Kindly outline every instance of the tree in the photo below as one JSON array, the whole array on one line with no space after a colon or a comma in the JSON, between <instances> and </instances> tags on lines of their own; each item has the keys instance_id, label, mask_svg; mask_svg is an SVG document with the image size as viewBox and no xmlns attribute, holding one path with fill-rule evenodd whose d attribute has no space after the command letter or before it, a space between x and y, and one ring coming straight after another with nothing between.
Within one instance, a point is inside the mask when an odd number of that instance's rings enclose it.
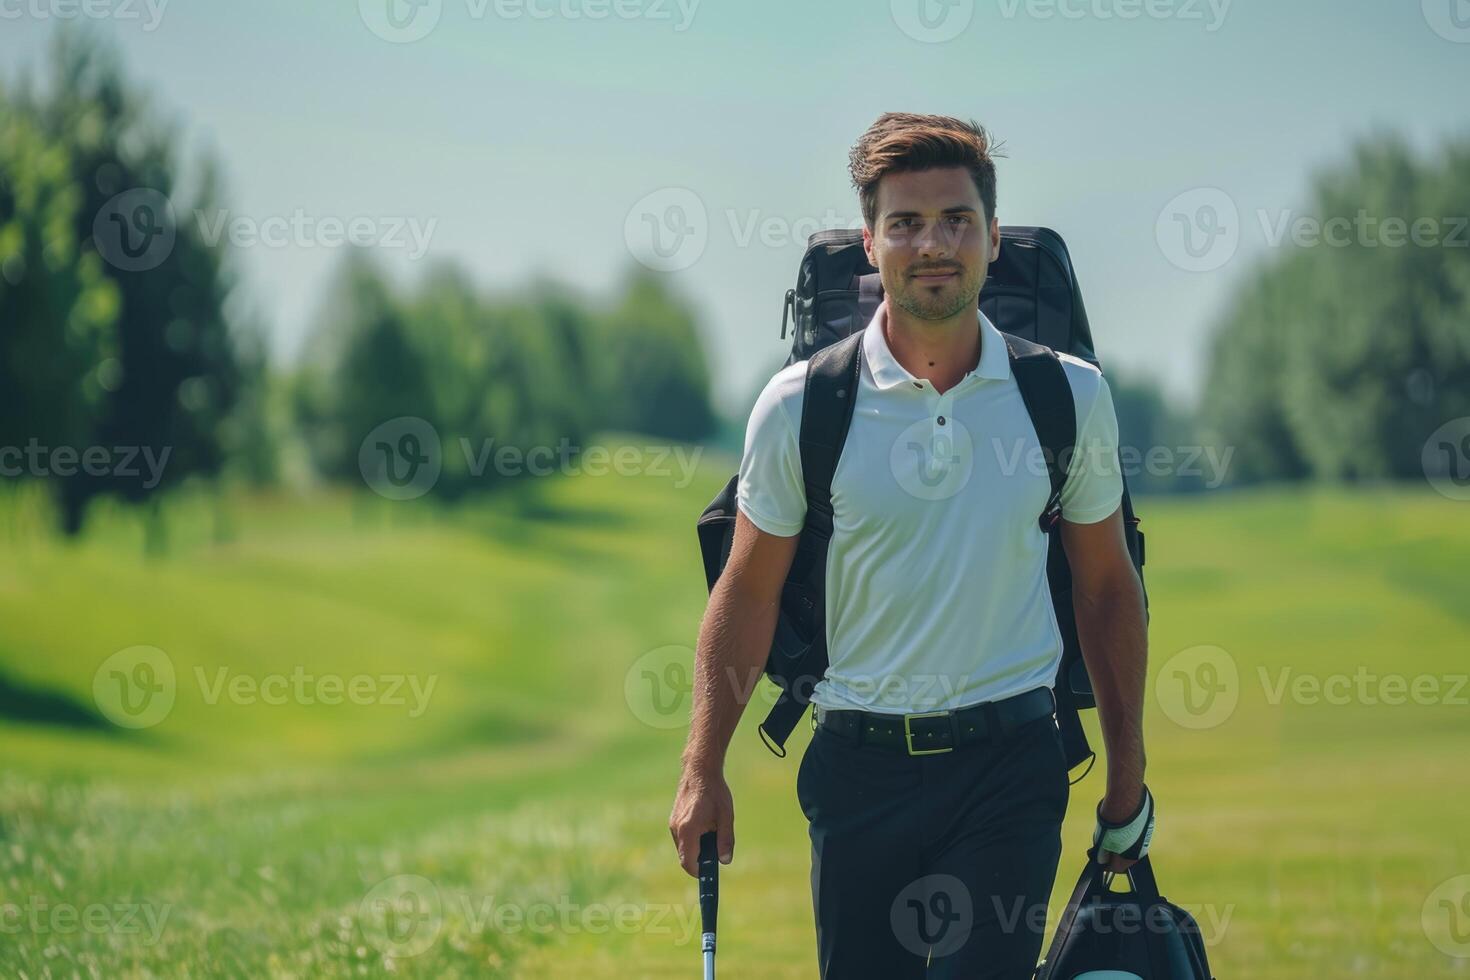
<instances>
[{"instance_id":1,"label":"tree","mask_svg":"<svg viewBox=\"0 0 1470 980\"><path fill-rule=\"evenodd\" d=\"M0 139L0 248L6 284L0 298L6 329L0 347L0 378L6 379L6 443L37 443L94 465L56 464L49 475L57 488L64 530L79 531L89 499L110 492L130 501L150 500L194 474L217 475L224 461L229 421L252 379L224 309L233 281L223 249L205 242L196 224L183 217L209 207L220 194L220 175L211 160L200 161L197 191L187 195L179 188L176 134L155 121L142 95L129 86L113 53L76 32L59 33L45 98L26 90L3 100L4 137Z\"/></svg>"},{"instance_id":2,"label":"tree","mask_svg":"<svg viewBox=\"0 0 1470 980\"><path fill-rule=\"evenodd\" d=\"M1470 215L1470 137L1449 142L1431 160L1418 159L1400 136L1380 134L1358 141L1348 161L1315 177L1306 236L1253 270L1215 334L1204 415L1221 441L1236 446L1243 476L1259 479L1305 475L1342 480L1421 476L1421 450L1429 434L1449 419L1470 415L1470 236L1463 216Z\"/></svg>"}]
</instances>

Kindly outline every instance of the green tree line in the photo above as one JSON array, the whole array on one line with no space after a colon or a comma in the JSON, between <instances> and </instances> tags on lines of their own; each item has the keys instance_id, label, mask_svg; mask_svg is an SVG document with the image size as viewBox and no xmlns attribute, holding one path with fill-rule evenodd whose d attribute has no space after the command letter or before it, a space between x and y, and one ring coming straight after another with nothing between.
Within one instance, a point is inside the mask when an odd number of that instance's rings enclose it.
<instances>
[{"instance_id":1,"label":"green tree line","mask_svg":"<svg viewBox=\"0 0 1470 980\"><path fill-rule=\"evenodd\" d=\"M1422 478L1424 442L1445 422L1470 415L1470 193L1470 138L1457 138L1429 157L1419 157L1400 136L1381 133L1357 142L1348 160L1314 177L1309 207L1301 214L1310 220L1285 234L1281 244L1248 272L1215 330L1200 413L1210 439L1235 448L1236 478L1243 481L1312 478L1334 480Z\"/></svg>"}]
</instances>

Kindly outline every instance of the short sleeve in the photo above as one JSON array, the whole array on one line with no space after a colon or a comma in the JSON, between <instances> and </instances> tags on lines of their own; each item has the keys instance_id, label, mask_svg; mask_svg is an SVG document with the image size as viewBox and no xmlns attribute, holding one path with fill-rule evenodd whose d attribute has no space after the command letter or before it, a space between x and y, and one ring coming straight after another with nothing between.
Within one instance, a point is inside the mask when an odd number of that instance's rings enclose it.
<instances>
[{"instance_id":1,"label":"short sleeve","mask_svg":"<svg viewBox=\"0 0 1470 980\"><path fill-rule=\"evenodd\" d=\"M737 506L760 530L773 535L788 537L800 533L805 523L806 503L798 437L790 417L790 407L786 404L791 394L800 392L800 376L792 370L799 366L793 365L778 373L762 390L753 408L747 425L736 496Z\"/></svg>"},{"instance_id":2,"label":"short sleeve","mask_svg":"<svg viewBox=\"0 0 1470 980\"><path fill-rule=\"evenodd\" d=\"M1077 403L1079 422L1075 451L1067 480L1061 495L1062 517L1071 523L1092 524L1109 517L1119 506L1124 491L1118 449L1118 424L1108 382L1096 369L1089 365L1068 374L1074 377L1074 398Z\"/></svg>"}]
</instances>

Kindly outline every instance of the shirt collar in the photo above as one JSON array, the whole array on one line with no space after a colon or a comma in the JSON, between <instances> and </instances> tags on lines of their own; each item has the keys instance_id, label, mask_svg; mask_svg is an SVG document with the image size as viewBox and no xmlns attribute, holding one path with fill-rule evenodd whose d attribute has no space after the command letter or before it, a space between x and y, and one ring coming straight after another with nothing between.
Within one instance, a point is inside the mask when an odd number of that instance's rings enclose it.
<instances>
[{"instance_id":1,"label":"shirt collar","mask_svg":"<svg viewBox=\"0 0 1470 980\"><path fill-rule=\"evenodd\" d=\"M886 297L879 305L866 328L862 344L865 357L876 387L882 390L906 383L912 384L918 379L899 363L892 354L884 334L887 312ZM1004 380L1010 377L1009 359L1002 334L983 312L977 309L977 319L981 337L980 354L976 367L962 381L962 385L972 377L993 380Z\"/></svg>"}]
</instances>

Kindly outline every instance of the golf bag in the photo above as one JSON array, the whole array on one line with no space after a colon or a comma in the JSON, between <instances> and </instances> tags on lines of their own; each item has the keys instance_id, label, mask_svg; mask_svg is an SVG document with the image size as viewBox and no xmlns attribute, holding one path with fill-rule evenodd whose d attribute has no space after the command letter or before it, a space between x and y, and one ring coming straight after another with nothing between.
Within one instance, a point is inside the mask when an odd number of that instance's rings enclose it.
<instances>
[{"instance_id":1,"label":"golf bag","mask_svg":"<svg viewBox=\"0 0 1470 980\"><path fill-rule=\"evenodd\" d=\"M1127 871L1133 891L1119 894L1108 890L1109 873L1094 861L1094 852L1089 851L1086 866L1062 915L1046 958L1036 971L1035 980L1086 980L1093 977L1125 980L1213 980L1197 921L1186 911L1160 896L1149 858L1145 857Z\"/></svg>"},{"instance_id":2,"label":"golf bag","mask_svg":"<svg viewBox=\"0 0 1470 980\"><path fill-rule=\"evenodd\" d=\"M849 427L860 376L859 342L863 331L883 298L880 277L865 256L861 230L830 230L812 235L801 263L796 287L786 292L781 335L784 340L789 316L796 327L787 365L809 362L799 440L808 514L781 597L779 614L765 671L781 692L759 730L771 752L783 757L785 741L809 705L810 692L828 668L825 621L826 553L832 530L831 481ZM1064 648L1056 684L1057 716L1070 769L1094 757L1077 712L1095 704L1081 655L1072 603L1070 573L1060 539L1059 500L1067 473L1057 463L1071 461L1077 423L1070 386L1055 351L1067 352L1096 364L1089 324L1065 244L1057 233L1045 228L1004 227L1001 248L979 297L979 308L1005 335L1012 370L1046 457L1052 493L1038 521L1049 537L1048 578ZM703 512L697 526L708 589L712 591L728 558L736 519L737 472ZM1128 550L1141 576L1145 544L1125 486L1122 504Z\"/></svg>"}]
</instances>

